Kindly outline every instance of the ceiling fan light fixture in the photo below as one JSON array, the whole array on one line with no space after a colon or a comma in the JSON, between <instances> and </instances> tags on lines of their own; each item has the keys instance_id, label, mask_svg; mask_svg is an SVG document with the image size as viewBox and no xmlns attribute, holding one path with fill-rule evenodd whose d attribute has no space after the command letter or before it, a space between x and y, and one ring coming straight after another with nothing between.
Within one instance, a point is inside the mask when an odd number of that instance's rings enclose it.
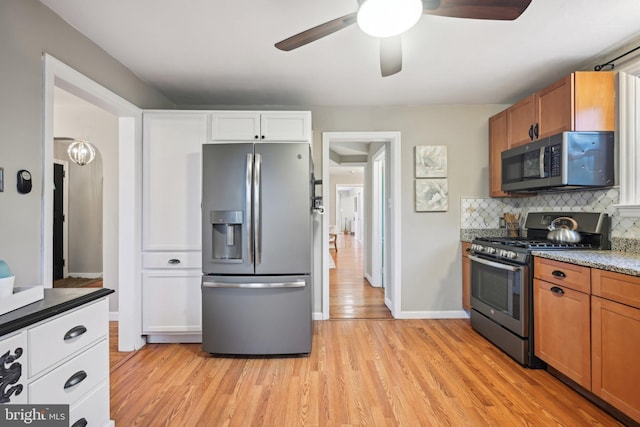
<instances>
[{"instance_id":1,"label":"ceiling fan light fixture","mask_svg":"<svg viewBox=\"0 0 640 427\"><path fill-rule=\"evenodd\" d=\"M357 21L360 28L366 33L372 36L381 38L394 36L402 33L410 29L417 23L423 12L423 5L421 0L366 0L359 8L357 16Z\"/></svg>"}]
</instances>

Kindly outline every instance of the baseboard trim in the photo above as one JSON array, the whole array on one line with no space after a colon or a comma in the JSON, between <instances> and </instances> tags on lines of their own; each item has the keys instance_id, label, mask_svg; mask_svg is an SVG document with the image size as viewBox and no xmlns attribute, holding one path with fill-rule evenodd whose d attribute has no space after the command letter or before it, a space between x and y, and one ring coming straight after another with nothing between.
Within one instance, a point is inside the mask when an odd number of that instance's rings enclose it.
<instances>
[{"instance_id":1,"label":"baseboard trim","mask_svg":"<svg viewBox=\"0 0 640 427\"><path fill-rule=\"evenodd\" d=\"M68 277L89 278L95 278L95 279L103 277L103 273L101 272L85 272L81 273L75 272L68 272Z\"/></svg>"},{"instance_id":2,"label":"baseboard trim","mask_svg":"<svg viewBox=\"0 0 640 427\"><path fill-rule=\"evenodd\" d=\"M119 312L109 312L109 321L119 321Z\"/></svg>"},{"instance_id":3,"label":"baseboard trim","mask_svg":"<svg viewBox=\"0 0 640 427\"><path fill-rule=\"evenodd\" d=\"M403 311L397 314L395 318L398 319L468 319L469 315L466 311L462 310L452 310L450 311Z\"/></svg>"},{"instance_id":4,"label":"baseboard trim","mask_svg":"<svg viewBox=\"0 0 640 427\"><path fill-rule=\"evenodd\" d=\"M370 286L377 288L381 288L383 286L380 284L375 284L373 278L367 273L365 273L364 276L365 279L369 282Z\"/></svg>"}]
</instances>

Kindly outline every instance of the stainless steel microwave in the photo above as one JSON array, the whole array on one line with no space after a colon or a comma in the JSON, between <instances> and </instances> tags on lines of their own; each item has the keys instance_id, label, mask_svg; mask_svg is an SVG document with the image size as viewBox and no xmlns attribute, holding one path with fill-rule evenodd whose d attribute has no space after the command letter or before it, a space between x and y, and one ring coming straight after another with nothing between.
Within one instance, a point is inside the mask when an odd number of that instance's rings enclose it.
<instances>
[{"instance_id":1,"label":"stainless steel microwave","mask_svg":"<svg viewBox=\"0 0 640 427\"><path fill-rule=\"evenodd\" d=\"M501 153L502 167L502 190L509 192L520 192L550 190L567 190L585 188L609 187L614 185L614 137L613 132L565 132L507 150Z\"/></svg>"}]
</instances>

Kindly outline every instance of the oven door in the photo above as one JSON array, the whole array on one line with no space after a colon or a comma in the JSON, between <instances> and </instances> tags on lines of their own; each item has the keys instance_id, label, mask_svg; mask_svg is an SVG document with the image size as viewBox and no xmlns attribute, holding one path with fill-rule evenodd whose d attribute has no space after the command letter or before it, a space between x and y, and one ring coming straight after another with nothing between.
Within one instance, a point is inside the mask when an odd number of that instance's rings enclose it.
<instances>
[{"instance_id":1,"label":"oven door","mask_svg":"<svg viewBox=\"0 0 640 427\"><path fill-rule=\"evenodd\" d=\"M471 302L472 308L523 338L527 338L529 323L528 314L529 292L529 269L527 265L514 265L487 259L474 255L470 255L471 265Z\"/></svg>"}]
</instances>

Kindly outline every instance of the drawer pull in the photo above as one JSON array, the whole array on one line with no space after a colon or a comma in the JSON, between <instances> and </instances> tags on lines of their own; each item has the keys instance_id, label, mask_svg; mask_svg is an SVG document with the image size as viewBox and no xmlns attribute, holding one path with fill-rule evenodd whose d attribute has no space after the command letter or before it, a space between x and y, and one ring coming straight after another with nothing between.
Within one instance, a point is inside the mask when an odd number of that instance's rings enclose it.
<instances>
[{"instance_id":1,"label":"drawer pull","mask_svg":"<svg viewBox=\"0 0 640 427\"><path fill-rule=\"evenodd\" d=\"M77 337L87 332L87 328L86 327L82 325L78 325L69 330L64 336L64 341L69 340Z\"/></svg>"},{"instance_id":2,"label":"drawer pull","mask_svg":"<svg viewBox=\"0 0 640 427\"><path fill-rule=\"evenodd\" d=\"M88 421L84 418L82 418L73 423L71 427L85 427L88 425Z\"/></svg>"},{"instance_id":3,"label":"drawer pull","mask_svg":"<svg viewBox=\"0 0 640 427\"><path fill-rule=\"evenodd\" d=\"M564 290L562 288L555 286L554 286L550 288L550 291L554 293L559 295L563 295L564 294Z\"/></svg>"},{"instance_id":4,"label":"drawer pull","mask_svg":"<svg viewBox=\"0 0 640 427\"><path fill-rule=\"evenodd\" d=\"M170 259L168 262L168 263L173 265L176 264L180 264L181 261L178 259L177 259L173 258L175 259Z\"/></svg>"},{"instance_id":5,"label":"drawer pull","mask_svg":"<svg viewBox=\"0 0 640 427\"><path fill-rule=\"evenodd\" d=\"M87 373L84 371L79 371L74 374L65 382L64 389L67 389L72 387L78 384L83 381L87 377Z\"/></svg>"},{"instance_id":6,"label":"drawer pull","mask_svg":"<svg viewBox=\"0 0 640 427\"><path fill-rule=\"evenodd\" d=\"M566 274L562 271L558 270L554 270L552 273L553 276L559 278L566 278Z\"/></svg>"}]
</instances>

